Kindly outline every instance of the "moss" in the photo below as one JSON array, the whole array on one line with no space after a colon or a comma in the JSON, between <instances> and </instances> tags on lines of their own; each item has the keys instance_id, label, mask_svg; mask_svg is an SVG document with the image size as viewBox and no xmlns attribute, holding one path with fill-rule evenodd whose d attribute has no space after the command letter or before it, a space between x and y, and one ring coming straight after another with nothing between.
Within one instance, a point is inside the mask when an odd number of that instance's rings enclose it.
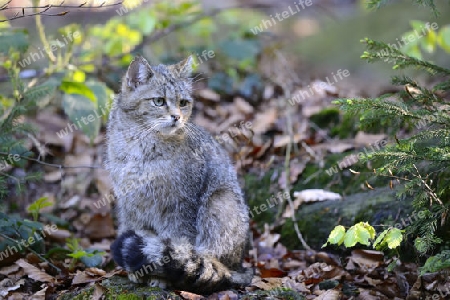
<instances>
[{"instance_id":1,"label":"moss","mask_svg":"<svg viewBox=\"0 0 450 300\"><path fill-rule=\"evenodd\" d=\"M316 124L318 127L323 128L334 127L338 125L340 121L340 113L338 108L334 107L330 107L322 110L318 113L314 114L310 116L310 121Z\"/></svg>"},{"instance_id":2,"label":"moss","mask_svg":"<svg viewBox=\"0 0 450 300\"><path fill-rule=\"evenodd\" d=\"M357 129L358 119L354 116L342 115L337 107L330 107L324 109L318 113L311 116L310 121L315 124L322 129L328 130L330 137L338 137L342 139L350 137L356 135Z\"/></svg>"},{"instance_id":3,"label":"moss","mask_svg":"<svg viewBox=\"0 0 450 300\"><path fill-rule=\"evenodd\" d=\"M355 194L347 197L340 201L326 201L303 205L297 210L296 215L299 228L308 244L314 249L319 249L326 241L330 232L336 225L351 226L358 222L363 221L368 222L372 225L385 225L389 224L393 225L393 220L401 211L401 215L406 217L410 213L412 209L410 200L402 201L397 200L395 195L396 191L386 187L367 192ZM293 222L289 218L281 228L281 242L290 249L300 249L301 245L294 229Z\"/></svg>"},{"instance_id":4,"label":"moss","mask_svg":"<svg viewBox=\"0 0 450 300\"><path fill-rule=\"evenodd\" d=\"M101 282L101 284L105 289L104 297L108 300L140 300L144 299L151 300L159 300L163 299L182 300L179 296L172 292L160 289L132 283L126 277L118 276L114 276ZM73 299L80 300L91 299L94 288L92 287L87 287L80 290L68 292L58 297L58 300L66 300Z\"/></svg>"},{"instance_id":5,"label":"moss","mask_svg":"<svg viewBox=\"0 0 450 300\"><path fill-rule=\"evenodd\" d=\"M305 298L304 296L293 290L288 288L276 288L271 290L265 291L259 291L251 292L241 298L243 300L254 300L265 299L269 300L273 299L294 300L304 300Z\"/></svg>"},{"instance_id":6,"label":"moss","mask_svg":"<svg viewBox=\"0 0 450 300\"><path fill-rule=\"evenodd\" d=\"M88 300L92 298L94 287L90 287L80 290L73 291L69 293L65 293L57 298L59 299L57 300Z\"/></svg>"},{"instance_id":7,"label":"moss","mask_svg":"<svg viewBox=\"0 0 450 300\"><path fill-rule=\"evenodd\" d=\"M272 207L265 211L261 211L258 209L253 209L256 207L258 208L274 195L280 192L279 190L273 191L272 192L271 187L275 186L271 183L271 178L273 174L274 170L272 170L261 176L251 174L244 175L245 183L245 195L249 205L251 213L252 220L256 222L261 229L265 223L272 224L276 215L279 206Z\"/></svg>"}]
</instances>

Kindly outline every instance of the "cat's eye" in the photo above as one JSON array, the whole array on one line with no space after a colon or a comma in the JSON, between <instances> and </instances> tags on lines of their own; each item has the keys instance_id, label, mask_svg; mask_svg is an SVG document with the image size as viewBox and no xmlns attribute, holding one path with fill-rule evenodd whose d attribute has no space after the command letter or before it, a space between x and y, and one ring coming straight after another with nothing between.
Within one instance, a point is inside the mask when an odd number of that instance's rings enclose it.
<instances>
[{"instance_id":1,"label":"cat's eye","mask_svg":"<svg viewBox=\"0 0 450 300\"><path fill-rule=\"evenodd\" d=\"M185 100L181 100L180 103L180 107L184 107L188 105L189 101Z\"/></svg>"},{"instance_id":2,"label":"cat's eye","mask_svg":"<svg viewBox=\"0 0 450 300\"><path fill-rule=\"evenodd\" d=\"M165 99L160 97L156 98L152 98L152 100L155 106L163 106L165 103Z\"/></svg>"}]
</instances>

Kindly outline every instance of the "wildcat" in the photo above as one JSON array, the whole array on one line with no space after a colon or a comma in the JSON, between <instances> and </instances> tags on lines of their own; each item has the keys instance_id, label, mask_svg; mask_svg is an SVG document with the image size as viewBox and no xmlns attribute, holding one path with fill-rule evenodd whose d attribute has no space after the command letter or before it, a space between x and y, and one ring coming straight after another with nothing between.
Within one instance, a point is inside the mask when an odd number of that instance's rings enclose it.
<instances>
[{"instance_id":1,"label":"wildcat","mask_svg":"<svg viewBox=\"0 0 450 300\"><path fill-rule=\"evenodd\" d=\"M111 252L115 262L128 271L130 280L137 282L144 282L152 286L168 287L206 294L229 288L248 285L253 275L253 269L242 269L242 262L248 241L249 225L249 213L240 188L235 170L226 152L207 131L189 121L193 106L191 70L192 58L188 58L178 64L151 66L143 57L139 56L132 61L122 82L121 93L114 99L107 127L106 158L105 165L110 174L114 193L117 199L118 237L111 246Z\"/></svg>"}]
</instances>

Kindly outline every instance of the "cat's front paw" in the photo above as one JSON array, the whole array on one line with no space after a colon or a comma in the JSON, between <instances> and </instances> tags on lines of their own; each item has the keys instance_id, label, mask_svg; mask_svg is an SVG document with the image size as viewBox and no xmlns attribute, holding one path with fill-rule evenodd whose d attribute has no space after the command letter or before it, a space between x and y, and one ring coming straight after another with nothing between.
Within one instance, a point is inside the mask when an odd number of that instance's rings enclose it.
<instances>
[{"instance_id":1,"label":"cat's front paw","mask_svg":"<svg viewBox=\"0 0 450 300\"><path fill-rule=\"evenodd\" d=\"M110 248L113 258L117 264L124 268L128 271L134 272L142 268L147 262L146 258L142 251L144 244L143 239L133 231L130 230L120 235L112 244Z\"/></svg>"}]
</instances>

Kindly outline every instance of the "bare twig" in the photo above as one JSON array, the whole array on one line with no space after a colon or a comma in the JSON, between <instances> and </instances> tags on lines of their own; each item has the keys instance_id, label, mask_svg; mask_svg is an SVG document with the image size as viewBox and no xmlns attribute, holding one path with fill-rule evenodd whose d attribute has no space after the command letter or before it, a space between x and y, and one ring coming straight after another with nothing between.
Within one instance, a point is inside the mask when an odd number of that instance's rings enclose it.
<instances>
[{"instance_id":1,"label":"bare twig","mask_svg":"<svg viewBox=\"0 0 450 300\"><path fill-rule=\"evenodd\" d=\"M105 4L105 1L99 5L90 6L86 6L87 2L85 2L79 5L64 5L64 1L57 5L44 5L22 6L10 6L11 0L9 0L7 3L0 7L0 11L17 10L21 11L16 12L14 16L6 19L0 20L0 22L4 22L26 17L38 15L53 16L63 16L70 12L69 11L65 11L57 13L44 13L52 9L78 9L82 8L89 9L96 9L116 6L121 5L123 1L121 1L111 4ZM32 10L32 13L28 13L27 10Z\"/></svg>"},{"instance_id":2,"label":"bare twig","mask_svg":"<svg viewBox=\"0 0 450 300\"><path fill-rule=\"evenodd\" d=\"M62 169L74 169L81 168L98 169L103 168L100 166L68 166L56 164L47 163L42 161L41 160L28 157L21 155L18 156L21 158L30 161L36 162L42 165ZM7 156L11 153L4 152L0 152L0 156Z\"/></svg>"},{"instance_id":3,"label":"bare twig","mask_svg":"<svg viewBox=\"0 0 450 300\"><path fill-rule=\"evenodd\" d=\"M34 250L30 247L26 247L26 248L40 258L41 260L46 262L52 267L59 273L61 272L61 269L56 266L48 260ZM1 236L6 239L15 244L17 244L19 243L10 237L0 232L0 236ZM23 239L19 232L19 237Z\"/></svg>"},{"instance_id":4,"label":"bare twig","mask_svg":"<svg viewBox=\"0 0 450 300\"><path fill-rule=\"evenodd\" d=\"M434 191L422 177L418 169L414 163L413 166L415 169L417 173L417 178L420 179L425 188L427 192L431 197L433 199L437 202L442 206L444 206L443 202L441 201Z\"/></svg>"},{"instance_id":5,"label":"bare twig","mask_svg":"<svg viewBox=\"0 0 450 300\"><path fill-rule=\"evenodd\" d=\"M290 158L293 144L294 146L294 137L292 117L291 112L291 108L286 107L286 125L290 139L290 142L286 145L285 166L285 171L286 181L285 192L290 193ZM311 250L310 246L306 242L303 237L303 236L298 227L298 223L295 216L295 208L292 201L290 195L287 199L291 210L293 212L291 217L293 222L296 233L303 247L307 250ZM289 83L298 82L298 78L294 71L290 68L288 63L282 53L275 49L275 54L277 59L285 69L289 74L288 75L291 80ZM291 91L294 88L288 84L288 82L280 82L284 88L286 100L291 98ZM284 101L284 105L286 106L287 101Z\"/></svg>"}]
</instances>

